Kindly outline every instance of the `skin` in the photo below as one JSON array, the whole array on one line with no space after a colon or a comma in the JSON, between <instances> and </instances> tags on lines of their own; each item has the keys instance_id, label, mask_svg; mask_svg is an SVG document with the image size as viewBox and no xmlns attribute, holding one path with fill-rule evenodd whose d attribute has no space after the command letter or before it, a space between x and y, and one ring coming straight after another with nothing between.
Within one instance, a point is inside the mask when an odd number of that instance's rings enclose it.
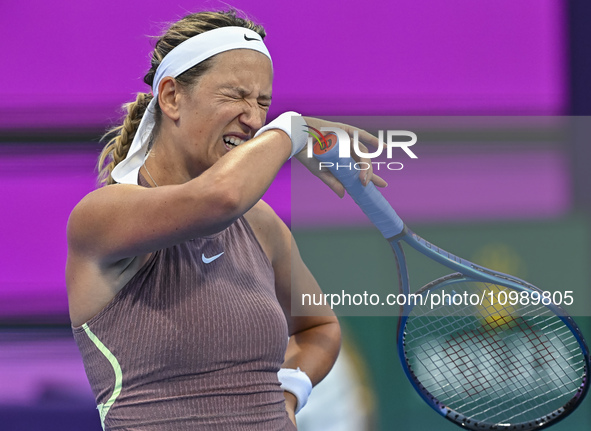
<instances>
[{"instance_id":1,"label":"skin","mask_svg":"<svg viewBox=\"0 0 591 431\"><path fill-rule=\"evenodd\" d=\"M74 326L80 326L102 310L139 270L154 251L225 229L242 215L246 217L275 271L276 294L288 322L290 337L283 367L303 369L315 385L325 377L336 359L340 345L340 328L337 320L328 307L323 316L290 316L291 291L321 292L318 285L301 258L290 231L269 206L260 199L291 152L291 140L282 130L269 130L255 139L250 139L264 124L271 99L273 72L269 58L255 51L241 49L221 53L215 57L211 68L191 87L185 88L169 77L162 80L159 87L159 103L163 114L161 126L146 164L158 187L146 188L134 185L119 184L101 188L88 194L73 210L67 228L69 247L66 272L71 321ZM345 189L327 172L314 172L341 197ZM285 391L287 413L295 424L295 396ZM222 139L230 136L248 141L236 147L230 146ZM364 183L373 180L378 186L386 183L369 171ZM315 128L330 124L314 119L305 120ZM371 135L361 134L371 143L378 143ZM146 179L151 178L142 167L142 173Z\"/></svg>"}]
</instances>

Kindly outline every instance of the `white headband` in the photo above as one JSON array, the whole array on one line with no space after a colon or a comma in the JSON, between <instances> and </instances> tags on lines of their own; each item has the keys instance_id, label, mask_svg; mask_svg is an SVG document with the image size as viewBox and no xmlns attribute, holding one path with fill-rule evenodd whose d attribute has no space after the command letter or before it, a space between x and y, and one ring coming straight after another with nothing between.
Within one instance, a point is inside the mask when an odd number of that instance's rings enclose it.
<instances>
[{"instance_id":1,"label":"white headband","mask_svg":"<svg viewBox=\"0 0 591 431\"><path fill-rule=\"evenodd\" d=\"M251 49L259 52L271 59L270 55L259 34L249 29L241 27L223 27L202 33L183 42L168 53L164 58L156 71L152 88L153 96L144 114L127 155L125 159L115 166L111 174L112 178L118 183L137 184L139 170L145 161L151 134L155 124L155 108L158 101L158 90L160 82L164 77L171 77L175 78L192 67L213 56L222 52L237 49Z\"/></svg>"}]
</instances>

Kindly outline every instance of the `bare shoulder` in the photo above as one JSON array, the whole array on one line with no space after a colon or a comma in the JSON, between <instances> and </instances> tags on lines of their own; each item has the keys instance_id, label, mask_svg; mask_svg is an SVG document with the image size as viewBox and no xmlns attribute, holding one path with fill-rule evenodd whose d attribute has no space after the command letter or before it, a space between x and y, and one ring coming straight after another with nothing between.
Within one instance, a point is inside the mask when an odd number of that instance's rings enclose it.
<instances>
[{"instance_id":1,"label":"bare shoulder","mask_svg":"<svg viewBox=\"0 0 591 431\"><path fill-rule=\"evenodd\" d=\"M108 186L98 189L85 196L73 209L68 220L67 229L68 252L65 273L71 322L75 326L79 326L87 321L103 309L149 258L149 254L114 260L105 259L102 253L101 240L104 236L104 229L109 223L113 223L113 219L108 217L108 203L119 198L122 190L129 186L115 187Z\"/></svg>"},{"instance_id":2,"label":"bare shoulder","mask_svg":"<svg viewBox=\"0 0 591 431\"><path fill-rule=\"evenodd\" d=\"M111 202L118 202L126 194L126 190L130 188L140 189L140 186L120 185L103 187L95 190L86 195L74 208L69 216L67 228L68 249L83 253L93 254L92 245L97 243L95 236L101 235L101 229L108 223L110 218L113 222L113 216L109 217L109 213L113 210Z\"/></svg>"},{"instance_id":3,"label":"bare shoulder","mask_svg":"<svg viewBox=\"0 0 591 431\"><path fill-rule=\"evenodd\" d=\"M289 229L281 219L269 205L261 199L244 215L247 220L270 260L273 264L277 260L284 251L290 247L291 241L291 233Z\"/></svg>"}]
</instances>

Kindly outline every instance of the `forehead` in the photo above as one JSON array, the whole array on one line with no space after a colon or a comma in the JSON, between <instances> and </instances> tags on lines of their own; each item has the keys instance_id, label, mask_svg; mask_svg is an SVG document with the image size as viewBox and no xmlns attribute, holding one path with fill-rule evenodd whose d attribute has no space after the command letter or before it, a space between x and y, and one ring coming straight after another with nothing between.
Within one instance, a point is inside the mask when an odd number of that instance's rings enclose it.
<instances>
[{"instance_id":1,"label":"forehead","mask_svg":"<svg viewBox=\"0 0 591 431\"><path fill-rule=\"evenodd\" d=\"M271 60L265 55L257 51L246 49L237 49L221 53L212 58L213 62L212 66L203 77L210 83L216 83L222 85L243 85L254 86L260 89L270 90L273 79L273 70Z\"/></svg>"}]
</instances>

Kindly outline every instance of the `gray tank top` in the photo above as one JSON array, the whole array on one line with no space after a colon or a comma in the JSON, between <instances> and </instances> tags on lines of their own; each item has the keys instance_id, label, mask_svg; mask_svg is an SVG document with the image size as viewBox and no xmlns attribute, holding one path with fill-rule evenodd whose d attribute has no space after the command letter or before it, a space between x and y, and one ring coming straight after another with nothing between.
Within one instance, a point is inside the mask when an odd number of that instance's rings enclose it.
<instances>
[{"instance_id":1,"label":"gray tank top","mask_svg":"<svg viewBox=\"0 0 591 431\"><path fill-rule=\"evenodd\" d=\"M104 309L82 326L73 328L74 337L81 352L87 376L95 396L104 430L149 431L221 430L228 431L296 430L285 412L283 392L277 378L277 372L283 362L288 336L287 323L275 294L273 269L246 220L241 218L219 234L191 240L153 253L148 261Z\"/></svg>"}]
</instances>

